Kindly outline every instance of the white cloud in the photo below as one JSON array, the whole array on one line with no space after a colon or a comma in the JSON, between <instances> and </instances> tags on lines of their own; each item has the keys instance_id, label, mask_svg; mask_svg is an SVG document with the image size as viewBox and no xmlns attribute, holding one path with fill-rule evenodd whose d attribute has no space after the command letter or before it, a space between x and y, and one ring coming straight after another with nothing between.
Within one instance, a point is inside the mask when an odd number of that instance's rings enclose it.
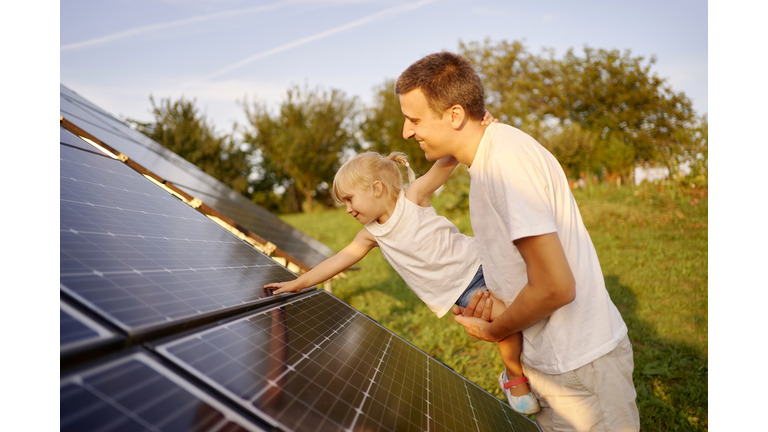
<instances>
[{"instance_id":1,"label":"white cloud","mask_svg":"<svg viewBox=\"0 0 768 432\"><path fill-rule=\"evenodd\" d=\"M352 22L303 38L288 43L269 50L248 57L238 61L218 70L189 82L191 84L200 81L206 81L225 74L255 61L263 59L268 57L332 35L352 29L384 17L389 15L393 15L419 8L437 0L423 0L416 3L397 6L374 13Z\"/></svg>"},{"instance_id":2,"label":"white cloud","mask_svg":"<svg viewBox=\"0 0 768 432\"><path fill-rule=\"evenodd\" d=\"M126 30L119 32L83 41L60 46L60 51L64 51L107 43L117 40L123 39L154 32L201 22L252 13L262 12L275 9L296 2L291 0L266 5L207 14L184 19L144 26Z\"/></svg>"}]
</instances>

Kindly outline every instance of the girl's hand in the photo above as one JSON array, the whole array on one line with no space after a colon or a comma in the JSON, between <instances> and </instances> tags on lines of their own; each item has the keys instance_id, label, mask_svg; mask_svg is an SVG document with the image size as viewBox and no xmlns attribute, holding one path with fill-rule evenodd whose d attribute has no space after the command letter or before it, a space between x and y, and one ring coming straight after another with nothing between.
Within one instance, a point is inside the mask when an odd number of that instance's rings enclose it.
<instances>
[{"instance_id":1,"label":"girl's hand","mask_svg":"<svg viewBox=\"0 0 768 432\"><path fill-rule=\"evenodd\" d=\"M286 292L297 292L304 288L298 284L297 284L295 280L293 281L275 283L271 283L264 286L264 288L272 289L274 294L278 294Z\"/></svg>"},{"instance_id":2,"label":"girl's hand","mask_svg":"<svg viewBox=\"0 0 768 432\"><path fill-rule=\"evenodd\" d=\"M493 117L488 110L485 110L485 113L481 121L481 125L488 125L492 123L497 123L500 121L499 120Z\"/></svg>"},{"instance_id":3,"label":"girl's hand","mask_svg":"<svg viewBox=\"0 0 768 432\"><path fill-rule=\"evenodd\" d=\"M481 120L481 125L488 125L492 123L497 123L500 121L499 120L493 117L488 110L485 110L484 116Z\"/></svg>"}]
</instances>

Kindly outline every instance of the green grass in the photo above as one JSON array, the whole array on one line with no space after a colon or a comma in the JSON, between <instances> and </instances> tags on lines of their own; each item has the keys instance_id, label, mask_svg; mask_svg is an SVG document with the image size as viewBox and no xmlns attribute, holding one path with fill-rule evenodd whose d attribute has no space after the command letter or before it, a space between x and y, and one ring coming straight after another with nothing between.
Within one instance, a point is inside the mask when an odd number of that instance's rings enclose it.
<instances>
[{"instance_id":1,"label":"green grass","mask_svg":"<svg viewBox=\"0 0 768 432\"><path fill-rule=\"evenodd\" d=\"M708 431L708 313L707 286L708 203L706 190L692 188L688 185L669 183L618 188L596 185L584 190L576 190L574 194L601 261L607 288L627 324L634 351L635 366L634 380L637 391L642 431ZM347 272L348 278L333 283L333 294L495 395L504 398L495 380L503 366L495 345L470 339L449 313L440 320L418 299L383 258L379 250L375 248L359 265L359 270ZM328 210L307 214L284 215L284 220L334 249L341 250L362 227L342 210ZM472 235L468 215L453 212L449 218L465 233ZM440 197L433 201L442 215Z\"/></svg>"}]
</instances>

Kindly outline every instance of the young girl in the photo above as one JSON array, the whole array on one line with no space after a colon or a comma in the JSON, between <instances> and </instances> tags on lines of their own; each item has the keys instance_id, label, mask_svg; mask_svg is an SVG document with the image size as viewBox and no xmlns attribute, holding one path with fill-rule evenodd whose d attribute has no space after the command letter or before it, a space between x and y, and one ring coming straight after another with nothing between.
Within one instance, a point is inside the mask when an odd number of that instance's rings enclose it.
<instances>
[{"instance_id":1,"label":"young girl","mask_svg":"<svg viewBox=\"0 0 768 432\"><path fill-rule=\"evenodd\" d=\"M348 246L335 255L293 281L268 284L265 288L275 289L275 293L294 292L323 282L358 262L374 247L380 247L383 255L408 285L432 311L440 318L456 304L465 308L474 297L475 302L493 298L492 319L500 314L506 306L490 294L485 286L475 239L461 234L457 228L445 218L437 215L429 200L430 195L446 180L458 163L452 156L438 160L424 176L416 179L403 153L395 152L386 157L370 152L358 155L343 165L334 178L333 187L334 198L346 206L347 212L365 226ZM499 378L499 382L513 410L525 414L532 414L539 411L539 404L528 388L520 362L522 334L517 332L498 343L506 368ZM411 185L404 191L400 164L406 168Z\"/></svg>"}]
</instances>

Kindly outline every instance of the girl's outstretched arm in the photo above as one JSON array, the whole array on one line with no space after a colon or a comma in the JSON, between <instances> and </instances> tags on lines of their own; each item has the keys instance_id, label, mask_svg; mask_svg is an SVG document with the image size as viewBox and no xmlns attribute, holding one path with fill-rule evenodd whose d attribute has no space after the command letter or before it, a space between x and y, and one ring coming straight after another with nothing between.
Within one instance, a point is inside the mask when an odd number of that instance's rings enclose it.
<instances>
[{"instance_id":1,"label":"girl's outstretched arm","mask_svg":"<svg viewBox=\"0 0 768 432\"><path fill-rule=\"evenodd\" d=\"M373 236L364 228L359 232L351 243L334 256L324 261L298 278L291 281L267 284L263 287L275 290L273 294L279 294L285 292L297 292L305 288L313 286L323 282L327 280L361 260L371 249L377 245Z\"/></svg>"}]
</instances>

